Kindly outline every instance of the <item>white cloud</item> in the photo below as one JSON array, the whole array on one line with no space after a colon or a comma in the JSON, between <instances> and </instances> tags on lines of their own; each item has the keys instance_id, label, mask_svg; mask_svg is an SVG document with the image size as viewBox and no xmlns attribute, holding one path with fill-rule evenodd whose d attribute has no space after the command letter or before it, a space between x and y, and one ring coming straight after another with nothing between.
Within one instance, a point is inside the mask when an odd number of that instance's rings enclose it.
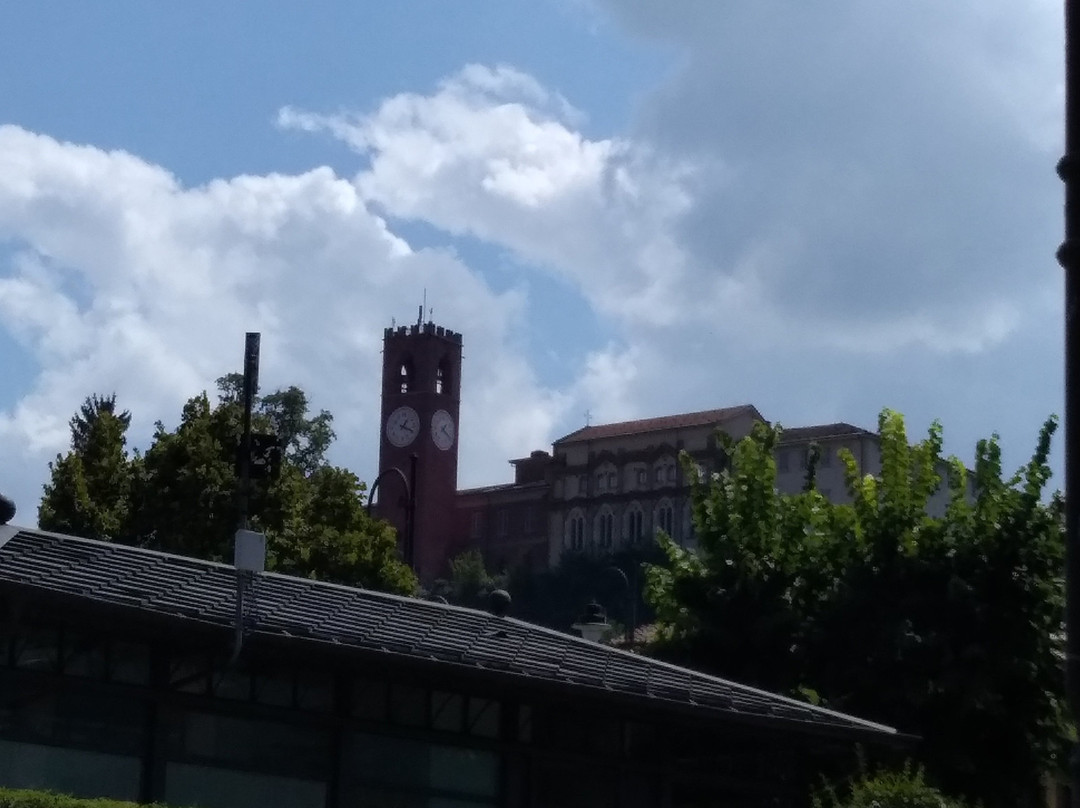
<instances>
[{"instance_id":1,"label":"white cloud","mask_svg":"<svg viewBox=\"0 0 1080 808\"><path fill-rule=\"evenodd\" d=\"M377 458L379 369L382 331L393 313L411 313L424 287L439 306L441 322L464 332L471 367L464 419L489 428L463 432L462 482L485 482L505 476L505 458L543 441L563 402L539 387L527 361L508 346L523 302L516 293L494 293L475 273L447 252L412 249L367 208L353 184L322 168L297 176L243 176L186 189L162 169L130 155L67 144L11 126L0 128L0 239L12 244L13 258L0 271L0 324L23 344L40 368L31 388L10 411L0 412L0 455L32 471L13 481L22 521L32 520L48 458L67 447L67 420L88 394L117 392L120 405L133 411L133 442L145 446L155 419L175 425L182 402L240 365L244 330L263 331L263 386L299 384L308 390L314 405L334 411L339 439L335 457L369 478ZM493 374L474 373L480 366L498 369Z\"/></svg>"},{"instance_id":2,"label":"white cloud","mask_svg":"<svg viewBox=\"0 0 1080 808\"><path fill-rule=\"evenodd\" d=\"M278 117L281 126L329 132L370 157L371 167L356 178L362 197L395 217L424 220L452 234L466 234L510 248L525 262L574 281L597 310L635 322L670 323L685 302L681 290L683 256L673 238L672 223L691 203L685 181L692 166L662 159L647 149L618 139L589 140L568 123L542 89L522 75L472 66L443 83L433 95L401 94L385 101L370 115L321 115L284 108Z\"/></svg>"},{"instance_id":3,"label":"white cloud","mask_svg":"<svg viewBox=\"0 0 1080 808\"><path fill-rule=\"evenodd\" d=\"M1039 337L1060 299L1052 251L1059 237L1060 189L1051 169L1059 148L1060 86L1046 66L1057 37L1048 4L843 2L824 6L779 0L684 3L678 8L598 0L629 32L678 47L682 66L641 100L634 130L601 139L582 134L580 113L534 78L508 67L468 66L427 93L402 93L365 112L327 114L283 108L279 126L337 137L367 159L351 180L322 167L300 175L240 176L186 189L166 170L127 154L62 143L12 127L0 128L0 239L12 243L18 256L0 275L0 322L42 365L32 389L11 411L0 413L0 452L39 463L64 444L67 417L87 393L117 390L144 437L153 418L175 419L181 400L237 365L243 330L263 330L267 384L299 383L339 418L337 459L367 474L375 464L380 333L392 313L411 315L423 287L437 302L439 321L465 333L466 367L461 464L463 485L507 479L506 461L579 424L586 408L603 420L749 402L788 424L841 419L870 425L883 404L985 433L975 412L1006 433L1010 419L1026 428L1057 407L1059 388L1038 383L1037 367L1058 375L1060 357ZM394 230L405 219L506 249L531 271L558 276L580 291L605 330L562 390L545 389L512 336L531 303L518 287L498 293L449 251L415 249ZM995 398L994 390L1017 356L1025 363L1025 389ZM554 333L565 325L554 310L542 314Z\"/></svg>"}]
</instances>

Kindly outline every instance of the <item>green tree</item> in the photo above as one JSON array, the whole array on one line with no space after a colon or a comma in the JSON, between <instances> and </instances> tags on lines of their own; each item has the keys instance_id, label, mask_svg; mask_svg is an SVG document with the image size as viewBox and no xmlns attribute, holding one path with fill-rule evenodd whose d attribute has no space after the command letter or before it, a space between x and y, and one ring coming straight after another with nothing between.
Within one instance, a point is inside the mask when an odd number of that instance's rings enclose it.
<instances>
[{"instance_id":1,"label":"green tree","mask_svg":"<svg viewBox=\"0 0 1080 808\"><path fill-rule=\"evenodd\" d=\"M130 412L115 413L115 396L99 397L95 395L87 398L76 415L70 420L71 450L50 463L50 480L44 487L44 495L39 507L38 522L43 529L102 539L114 539L123 535L129 530L131 488L140 461L130 458L126 449L126 433L130 423Z\"/></svg>"},{"instance_id":2,"label":"green tree","mask_svg":"<svg viewBox=\"0 0 1080 808\"><path fill-rule=\"evenodd\" d=\"M834 506L812 489L790 496L776 493L772 449L778 433L763 425L730 449L731 467L693 489L693 516L701 552L692 555L663 539L668 565L649 568L649 593L663 628L656 652L734 678L777 690L803 693L836 708L894 725L923 737L918 752L929 776L946 790L994 806L1036 805L1040 775L1054 766L1065 737L1061 670L1063 530L1060 498L1044 499L1053 419L1043 426L1033 458L1013 477L1003 479L997 437L978 444L973 480L961 462L941 457L941 427L935 423L924 441L909 443L901 415L885 410L880 418L881 473L863 476L849 452L843 455L852 503ZM943 485L951 491L949 505L941 517L928 512L929 498Z\"/></svg>"},{"instance_id":3,"label":"green tree","mask_svg":"<svg viewBox=\"0 0 1080 808\"><path fill-rule=\"evenodd\" d=\"M229 376L218 381L222 394L215 406L204 393L186 402L177 428L169 430L159 421L145 454L129 462L123 452L123 434L129 419L114 415L112 406L82 410L79 435L85 435L82 449L57 460L41 506L41 526L70 533L108 539L211 560L230 562L238 517L236 458L242 430L242 409ZM418 589L414 574L397 557L396 537L390 525L367 516L364 485L349 470L329 466L322 455L332 436L329 412L308 419L306 396L295 387L266 396L252 423L255 431L272 432L276 424L292 428L295 452L286 454L279 480L254 482L250 489L249 509L252 527L268 535L268 569L408 595Z\"/></svg>"},{"instance_id":4,"label":"green tree","mask_svg":"<svg viewBox=\"0 0 1080 808\"><path fill-rule=\"evenodd\" d=\"M449 603L476 608L484 608L484 598L494 590L506 587L509 579L506 574L493 574L488 571L481 550L473 549L464 552L452 558L449 563L450 573L448 578L435 580L431 595L445 598Z\"/></svg>"},{"instance_id":5,"label":"green tree","mask_svg":"<svg viewBox=\"0 0 1080 808\"><path fill-rule=\"evenodd\" d=\"M288 513L269 533L269 566L278 571L317 579L401 594L415 594L418 584L412 570L398 559L397 533L392 526L369 516L365 508L365 486L351 471L323 465L305 478L295 466L285 474L292 479L277 487L278 495L289 497L282 489L289 488L293 499L289 504Z\"/></svg>"},{"instance_id":6,"label":"green tree","mask_svg":"<svg viewBox=\"0 0 1080 808\"><path fill-rule=\"evenodd\" d=\"M297 467L307 475L326 464L325 455L336 436L332 428L333 416L326 410L322 410L316 415L308 417L309 404L305 392L299 387L291 386L261 397L257 395L253 403L253 411L264 418L270 429L280 439L285 460ZM243 374L231 373L217 379L220 404L241 404L243 389Z\"/></svg>"},{"instance_id":7,"label":"green tree","mask_svg":"<svg viewBox=\"0 0 1080 808\"><path fill-rule=\"evenodd\" d=\"M858 777L852 779L839 788L830 785L823 788L812 799L812 808L964 808L964 803L947 797L939 790L926 782L924 769L914 767L910 762L898 770L882 770L871 774L864 767Z\"/></svg>"}]
</instances>

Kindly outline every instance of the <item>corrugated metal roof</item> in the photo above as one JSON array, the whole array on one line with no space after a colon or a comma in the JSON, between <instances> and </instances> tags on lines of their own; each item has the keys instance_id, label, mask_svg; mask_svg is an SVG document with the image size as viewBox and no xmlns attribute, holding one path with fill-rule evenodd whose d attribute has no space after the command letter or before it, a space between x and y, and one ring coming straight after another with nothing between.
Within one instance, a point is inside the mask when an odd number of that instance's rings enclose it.
<instances>
[{"instance_id":1,"label":"corrugated metal roof","mask_svg":"<svg viewBox=\"0 0 1080 808\"><path fill-rule=\"evenodd\" d=\"M321 641L368 651L392 653L513 674L536 681L589 687L662 704L696 707L718 714L785 724L796 723L808 731L846 732L890 738L899 737L894 729L526 623L476 610L272 573L254 575L254 633ZM234 623L235 569L231 566L127 546L0 525L0 588L15 586L81 598L90 603L131 609L165 618L196 620L227 627Z\"/></svg>"},{"instance_id":2,"label":"corrugated metal roof","mask_svg":"<svg viewBox=\"0 0 1080 808\"><path fill-rule=\"evenodd\" d=\"M607 424L583 427L555 441L555 445L648 433L668 430L721 424L740 416L749 415L758 420L764 420L756 408L751 405L741 405L732 407Z\"/></svg>"}]
</instances>

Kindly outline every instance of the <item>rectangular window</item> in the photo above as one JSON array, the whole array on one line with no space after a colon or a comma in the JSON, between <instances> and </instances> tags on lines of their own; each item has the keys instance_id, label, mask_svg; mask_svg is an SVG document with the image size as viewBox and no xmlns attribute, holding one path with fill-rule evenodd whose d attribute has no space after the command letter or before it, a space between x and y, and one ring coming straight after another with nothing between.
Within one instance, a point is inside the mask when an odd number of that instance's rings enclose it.
<instances>
[{"instance_id":1,"label":"rectangular window","mask_svg":"<svg viewBox=\"0 0 1080 808\"><path fill-rule=\"evenodd\" d=\"M789 471L789 460L790 454L788 450L782 449L778 452L777 465L779 472L785 472Z\"/></svg>"},{"instance_id":2,"label":"rectangular window","mask_svg":"<svg viewBox=\"0 0 1080 808\"><path fill-rule=\"evenodd\" d=\"M617 490L617 476L615 472L609 472L607 476L607 485L610 490Z\"/></svg>"},{"instance_id":3,"label":"rectangular window","mask_svg":"<svg viewBox=\"0 0 1080 808\"><path fill-rule=\"evenodd\" d=\"M596 488L597 492L605 490L605 485L606 477L604 473L596 473Z\"/></svg>"},{"instance_id":4,"label":"rectangular window","mask_svg":"<svg viewBox=\"0 0 1080 808\"><path fill-rule=\"evenodd\" d=\"M437 730L458 733L462 732L464 727L464 718L465 698L461 694L438 691L432 691L431 696L431 705L432 727Z\"/></svg>"},{"instance_id":5,"label":"rectangular window","mask_svg":"<svg viewBox=\"0 0 1080 808\"><path fill-rule=\"evenodd\" d=\"M363 720L381 722L386 719L388 700L388 686L386 682L357 679L353 681L352 696L352 712L354 716Z\"/></svg>"},{"instance_id":6,"label":"rectangular window","mask_svg":"<svg viewBox=\"0 0 1080 808\"><path fill-rule=\"evenodd\" d=\"M588 493L588 475L580 475L578 482L578 494L585 497Z\"/></svg>"},{"instance_id":7,"label":"rectangular window","mask_svg":"<svg viewBox=\"0 0 1080 808\"><path fill-rule=\"evenodd\" d=\"M824 468L828 468L831 466L833 451L830 447L822 447L820 454L819 465Z\"/></svg>"},{"instance_id":8,"label":"rectangular window","mask_svg":"<svg viewBox=\"0 0 1080 808\"><path fill-rule=\"evenodd\" d=\"M79 797L106 797L112 799L134 801L138 798L138 788L141 763L137 756L124 756L91 751L0 740L0 783L7 787L19 789L53 790Z\"/></svg>"},{"instance_id":9,"label":"rectangular window","mask_svg":"<svg viewBox=\"0 0 1080 808\"><path fill-rule=\"evenodd\" d=\"M667 467L667 474L666 474L668 482L674 482L676 479L676 467L673 465Z\"/></svg>"},{"instance_id":10,"label":"rectangular window","mask_svg":"<svg viewBox=\"0 0 1080 808\"><path fill-rule=\"evenodd\" d=\"M432 744L417 740L357 733L346 735L342 765L342 804L357 805L393 805L454 804L446 799L452 795L462 799L491 799L498 794L498 754L489 751ZM429 801L415 798L430 790L443 793L441 799ZM406 798L398 789L409 791L412 799Z\"/></svg>"},{"instance_id":11,"label":"rectangular window","mask_svg":"<svg viewBox=\"0 0 1080 808\"><path fill-rule=\"evenodd\" d=\"M84 634L66 629L63 642L64 660L63 669L65 674L96 679L105 679L107 666L105 642L102 638Z\"/></svg>"},{"instance_id":12,"label":"rectangular window","mask_svg":"<svg viewBox=\"0 0 1080 808\"><path fill-rule=\"evenodd\" d=\"M32 670L53 672L57 670L59 654L59 632L53 628L30 628L26 634L16 637L14 643L14 662L17 667Z\"/></svg>"},{"instance_id":13,"label":"rectangular window","mask_svg":"<svg viewBox=\"0 0 1080 808\"><path fill-rule=\"evenodd\" d=\"M150 651L148 646L138 643L114 640L109 647L110 680L129 684L142 685L149 684L150 678Z\"/></svg>"},{"instance_id":14,"label":"rectangular window","mask_svg":"<svg viewBox=\"0 0 1080 808\"><path fill-rule=\"evenodd\" d=\"M208 808L262 808L269 805L286 805L298 808L323 808L326 801L325 784L320 781L279 776L274 774L245 772L188 763L170 762L166 764L166 781L165 798L170 805L199 805Z\"/></svg>"},{"instance_id":15,"label":"rectangular window","mask_svg":"<svg viewBox=\"0 0 1080 808\"><path fill-rule=\"evenodd\" d=\"M647 485L648 480L647 469L638 469L637 474L637 486L643 487Z\"/></svg>"},{"instance_id":16,"label":"rectangular window","mask_svg":"<svg viewBox=\"0 0 1080 808\"><path fill-rule=\"evenodd\" d=\"M404 726L419 727L427 726L428 721L428 692L423 688L401 684L395 684L391 686L390 713L391 722Z\"/></svg>"},{"instance_id":17,"label":"rectangular window","mask_svg":"<svg viewBox=\"0 0 1080 808\"><path fill-rule=\"evenodd\" d=\"M509 533L509 524L510 522L508 510L503 509L498 512L497 519L498 535L505 538Z\"/></svg>"}]
</instances>

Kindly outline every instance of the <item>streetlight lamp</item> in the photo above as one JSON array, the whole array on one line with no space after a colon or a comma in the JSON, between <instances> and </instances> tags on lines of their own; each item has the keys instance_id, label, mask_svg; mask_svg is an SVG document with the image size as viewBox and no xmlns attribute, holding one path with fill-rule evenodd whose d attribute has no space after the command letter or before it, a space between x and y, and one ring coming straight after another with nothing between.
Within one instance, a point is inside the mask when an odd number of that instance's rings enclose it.
<instances>
[{"instance_id":1,"label":"streetlight lamp","mask_svg":"<svg viewBox=\"0 0 1080 808\"><path fill-rule=\"evenodd\" d=\"M414 452L410 457L410 470L408 478L398 467L391 467L383 470L375 479L370 488L366 510L370 517L376 493L383 478L388 475L398 477L404 492L403 500L398 504L404 506L406 519L405 523L403 555L407 565L415 571L414 556L414 538L416 495L416 483L418 455Z\"/></svg>"},{"instance_id":2,"label":"streetlight lamp","mask_svg":"<svg viewBox=\"0 0 1080 808\"><path fill-rule=\"evenodd\" d=\"M585 640L597 643L602 641L610 628L604 608L594 599L585 608L584 612L572 626L573 629L578 631Z\"/></svg>"},{"instance_id":3,"label":"streetlight lamp","mask_svg":"<svg viewBox=\"0 0 1080 808\"><path fill-rule=\"evenodd\" d=\"M636 584L637 580L636 567L631 564L632 580L622 568L613 565L604 569L619 581L621 589L626 593L625 610L624 617L626 621L626 646L628 650L632 649L636 630L636 608L638 594Z\"/></svg>"}]
</instances>

